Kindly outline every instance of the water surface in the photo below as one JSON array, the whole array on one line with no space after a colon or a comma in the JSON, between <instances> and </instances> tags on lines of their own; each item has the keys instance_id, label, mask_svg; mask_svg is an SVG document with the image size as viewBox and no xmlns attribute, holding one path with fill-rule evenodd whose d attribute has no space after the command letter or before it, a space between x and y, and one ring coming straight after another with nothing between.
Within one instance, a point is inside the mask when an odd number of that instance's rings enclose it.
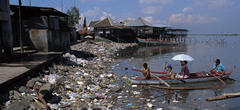
<instances>
[{"instance_id":1,"label":"water surface","mask_svg":"<svg viewBox=\"0 0 240 110\"><path fill-rule=\"evenodd\" d=\"M147 46L135 48L130 49L121 51L119 54L120 63L115 66L114 72L121 74L119 75L136 76L141 76L141 74L130 69L134 67L137 68L142 68L142 64L146 62L149 64L151 70L156 71L163 71L163 67L165 62L169 62L173 67L173 72L180 72L180 63L176 61L171 60L172 57L178 54L187 54L196 59L188 64L190 72L196 72L209 71L213 66L217 58L221 60L221 63L226 67L226 71L230 71L233 67L234 64L237 64L237 69L229 76L237 81L233 82L228 82L226 87L219 89L196 90L188 91L166 91L158 89L154 89L147 86L142 87L139 91L141 91L141 98L158 97L163 94L168 92L172 92L173 94L169 94L163 97L154 99L153 103L156 107L161 107L165 108L170 106L179 107L187 109L240 109L239 101L240 103L240 98L236 98L218 101L210 102L205 101L206 98L215 96L223 93L236 92L240 92L240 76L239 72L240 54L240 46L239 42L240 40L240 36L193 36L195 37L188 36L187 40L185 45L179 46L163 46L151 47ZM216 84L221 85L223 84L218 81L213 82L207 82L195 86L204 85L212 85ZM178 99L179 103L174 103L175 97L180 97Z\"/></svg>"}]
</instances>

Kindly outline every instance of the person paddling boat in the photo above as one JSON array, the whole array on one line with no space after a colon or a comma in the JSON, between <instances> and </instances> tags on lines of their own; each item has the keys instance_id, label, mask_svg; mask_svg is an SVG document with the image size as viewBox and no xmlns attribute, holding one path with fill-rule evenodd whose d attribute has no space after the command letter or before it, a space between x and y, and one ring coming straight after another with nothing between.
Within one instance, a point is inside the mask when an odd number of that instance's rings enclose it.
<instances>
[{"instance_id":1,"label":"person paddling boat","mask_svg":"<svg viewBox=\"0 0 240 110\"><path fill-rule=\"evenodd\" d=\"M151 79L150 70L148 67L148 64L146 63L143 64L144 69L142 73L144 77L144 79L148 80Z\"/></svg>"},{"instance_id":2,"label":"person paddling boat","mask_svg":"<svg viewBox=\"0 0 240 110\"><path fill-rule=\"evenodd\" d=\"M213 67L213 69L209 72L215 73L213 72L217 73L220 73L222 76L225 72L225 69L223 65L220 61L220 59L216 59L216 63Z\"/></svg>"}]
</instances>

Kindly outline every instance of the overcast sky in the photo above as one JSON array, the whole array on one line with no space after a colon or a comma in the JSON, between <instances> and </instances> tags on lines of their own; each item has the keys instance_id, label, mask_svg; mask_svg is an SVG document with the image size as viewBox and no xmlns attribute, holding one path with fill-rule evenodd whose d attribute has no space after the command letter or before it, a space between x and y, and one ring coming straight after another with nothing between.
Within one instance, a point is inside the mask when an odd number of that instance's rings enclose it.
<instances>
[{"instance_id":1,"label":"overcast sky","mask_svg":"<svg viewBox=\"0 0 240 110\"><path fill-rule=\"evenodd\" d=\"M76 7L79 8L81 14L87 17L88 21L101 19L107 16L109 16L118 21L128 19L135 19L141 17L153 24L163 24L170 25L177 28L185 28L191 31L189 33L240 33L240 0L76 0ZM61 10L61 0L31 0L32 6L52 7ZM63 8L64 12L71 7L74 6L74 0L63 0ZM10 0L10 4L18 4L17 0ZM22 0L24 5L29 5L29 0Z\"/></svg>"}]
</instances>

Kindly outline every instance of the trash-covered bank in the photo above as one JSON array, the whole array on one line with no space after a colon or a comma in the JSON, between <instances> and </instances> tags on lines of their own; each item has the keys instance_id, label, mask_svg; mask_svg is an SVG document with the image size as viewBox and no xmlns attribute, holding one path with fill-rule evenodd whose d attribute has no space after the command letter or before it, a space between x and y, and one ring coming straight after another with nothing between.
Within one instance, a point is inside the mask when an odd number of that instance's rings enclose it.
<instances>
[{"instance_id":1,"label":"trash-covered bank","mask_svg":"<svg viewBox=\"0 0 240 110\"><path fill-rule=\"evenodd\" d=\"M117 74L112 72L113 64L117 62L114 58L115 52L120 49L136 46L135 42L130 44L124 43L118 43L110 42L112 43L100 42L90 42L88 41L72 46L70 51L62 55L57 62L53 62L51 67L48 67L48 69L42 71L39 76L28 80L25 86L21 86L14 90L9 91L9 100L0 108L7 109L15 109L19 110L28 109L90 109L115 109L120 107L115 106L117 102L116 98L118 98L121 96L115 96L123 89L122 83L119 83L121 79Z\"/></svg>"}]
</instances>

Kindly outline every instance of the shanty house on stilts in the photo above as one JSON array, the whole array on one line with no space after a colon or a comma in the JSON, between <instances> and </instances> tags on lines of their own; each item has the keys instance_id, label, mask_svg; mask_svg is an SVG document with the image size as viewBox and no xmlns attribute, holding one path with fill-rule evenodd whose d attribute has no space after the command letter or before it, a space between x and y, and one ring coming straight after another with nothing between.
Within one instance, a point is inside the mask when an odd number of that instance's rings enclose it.
<instances>
[{"instance_id":1,"label":"shanty house on stilts","mask_svg":"<svg viewBox=\"0 0 240 110\"><path fill-rule=\"evenodd\" d=\"M90 28L94 28L95 37L96 36L98 36L109 39L113 41L120 42L135 42L136 40L136 36L133 30L127 27L125 27L121 24L120 23L115 21L109 17L106 18L102 20L96 21L92 21L89 26Z\"/></svg>"},{"instance_id":2,"label":"shanty house on stilts","mask_svg":"<svg viewBox=\"0 0 240 110\"><path fill-rule=\"evenodd\" d=\"M153 25L145 20L141 18L137 18L139 19L131 20L126 20L121 23L125 24L123 25L132 29L133 29L137 36L136 37L142 38L144 39L149 38L156 39L167 40L171 40L180 41L187 36L187 32L189 32L185 29L173 29L168 25L164 25L160 24L156 25Z\"/></svg>"}]
</instances>

